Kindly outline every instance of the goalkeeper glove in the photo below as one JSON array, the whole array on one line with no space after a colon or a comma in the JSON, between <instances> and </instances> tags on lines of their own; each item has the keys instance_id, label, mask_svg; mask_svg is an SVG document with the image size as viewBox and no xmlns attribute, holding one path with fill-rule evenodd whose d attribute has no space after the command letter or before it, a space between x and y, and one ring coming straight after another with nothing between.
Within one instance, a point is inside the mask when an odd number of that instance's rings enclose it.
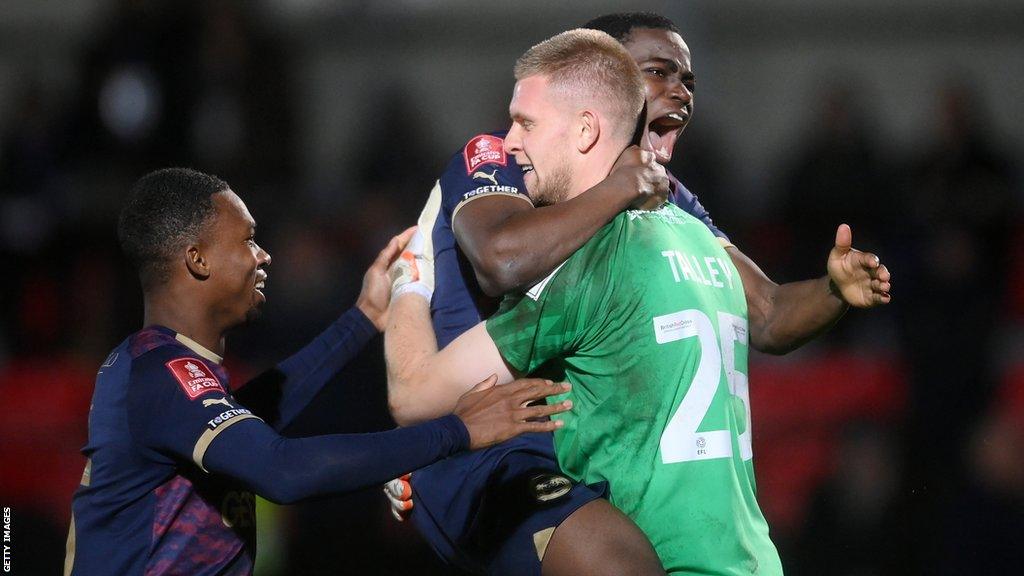
<instances>
[{"instance_id":1,"label":"goalkeeper glove","mask_svg":"<svg viewBox=\"0 0 1024 576\"><path fill-rule=\"evenodd\" d=\"M414 506L412 499L411 474L406 474L389 482L384 487L384 492L390 504L392 515L399 521L403 521L409 514Z\"/></svg>"},{"instance_id":2,"label":"goalkeeper glove","mask_svg":"<svg viewBox=\"0 0 1024 576\"><path fill-rule=\"evenodd\" d=\"M432 240L433 229L440 210L441 196L440 186L436 184L417 222L417 230L400 256L391 266L389 273L392 283L392 300L404 293L413 292L430 301L434 288L434 258Z\"/></svg>"}]
</instances>

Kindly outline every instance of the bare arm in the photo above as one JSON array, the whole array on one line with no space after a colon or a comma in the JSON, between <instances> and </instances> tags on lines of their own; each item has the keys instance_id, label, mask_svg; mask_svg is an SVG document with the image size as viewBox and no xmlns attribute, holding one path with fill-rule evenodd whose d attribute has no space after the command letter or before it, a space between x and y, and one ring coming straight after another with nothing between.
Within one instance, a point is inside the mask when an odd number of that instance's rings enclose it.
<instances>
[{"instance_id":1,"label":"bare arm","mask_svg":"<svg viewBox=\"0 0 1024 576\"><path fill-rule=\"evenodd\" d=\"M483 197L467 203L455 214L453 229L459 245L473 266L482 290L489 295L496 296L530 285L542 279L580 247L605 224L626 208L655 196L664 201L669 191L668 180L663 168L655 162L653 155L634 146L625 150L606 179L582 194L568 201L535 209L518 199L498 195Z\"/></svg>"},{"instance_id":2,"label":"bare arm","mask_svg":"<svg viewBox=\"0 0 1024 576\"><path fill-rule=\"evenodd\" d=\"M796 349L831 328L842 316L850 305L867 308L888 303L892 299L889 294L891 275L875 255L858 251L851 247L852 237L849 227L844 224L837 231L836 243L829 256L827 264L828 275L815 279L778 285L767 277L756 264L732 245L727 250L742 279L748 305L751 345L757 350L772 354L784 354Z\"/></svg>"},{"instance_id":3,"label":"bare arm","mask_svg":"<svg viewBox=\"0 0 1024 576\"><path fill-rule=\"evenodd\" d=\"M439 353L430 317L428 301L416 294L402 294L392 300L385 337L385 357L387 362L389 407L393 417L398 424L406 426L425 421L451 412L460 396L494 373L498 376L498 385L510 382L513 378L482 322L459 337Z\"/></svg>"}]
</instances>

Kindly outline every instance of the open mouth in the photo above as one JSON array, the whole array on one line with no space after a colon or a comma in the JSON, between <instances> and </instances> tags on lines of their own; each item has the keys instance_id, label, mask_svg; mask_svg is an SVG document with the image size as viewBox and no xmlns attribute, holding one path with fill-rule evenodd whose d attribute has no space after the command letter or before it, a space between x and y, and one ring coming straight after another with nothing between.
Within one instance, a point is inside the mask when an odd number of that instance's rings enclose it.
<instances>
[{"instance_id":1,"label":"open mouth","mask_svg":"<svg viewBox=\"0 0 1024 576\"><path fill-rule=\"evenodd\" d=\"M534 170L533 166L528 164L524 165L520 165L523 174L525 174Z\"/></svg>"},{"instance_id":2,"label":"open mouth","mask_svg":"<svg viewBox=\"0 0 1024 576\"><path fill-rule=\"evenodd\" d=\"M644 146L655 154L659 162L668 162L671 158L674 147L679 136L689 120L689 114L684 111L679 112L674 111L653 120L649 123Z\"/></svg>"},{"instance_id":3,"label":"open mouth","mask_svg":"<svg viewBox=\"0 0 1024 576\"><path fill-rule=\"evenodd\" d=\"M263 292L266 284L267 276L262 276L264 277L259 278L255 285L254 289L259 295L265 299L265 296Z\"/></svg>"}]
</instances>

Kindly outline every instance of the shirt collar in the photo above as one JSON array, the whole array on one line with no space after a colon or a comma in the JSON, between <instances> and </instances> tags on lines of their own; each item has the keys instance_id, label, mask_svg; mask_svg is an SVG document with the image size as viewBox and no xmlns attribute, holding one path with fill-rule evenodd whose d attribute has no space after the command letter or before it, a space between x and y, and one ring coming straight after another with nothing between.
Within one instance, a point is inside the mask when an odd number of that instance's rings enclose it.
<instances>
[{"instance_id":1,"label":"shirt collar","mask_svg":"<svg viewBox=\"0 0 1024 576\"><path fill-rule=\"evenodd\" d=\"M197 342L180 333L176 333L175 338L176 340L187 347L200 356L217 364L222 364L224 359L219 355L206 348Z\"/></svg>"}]
</instances>

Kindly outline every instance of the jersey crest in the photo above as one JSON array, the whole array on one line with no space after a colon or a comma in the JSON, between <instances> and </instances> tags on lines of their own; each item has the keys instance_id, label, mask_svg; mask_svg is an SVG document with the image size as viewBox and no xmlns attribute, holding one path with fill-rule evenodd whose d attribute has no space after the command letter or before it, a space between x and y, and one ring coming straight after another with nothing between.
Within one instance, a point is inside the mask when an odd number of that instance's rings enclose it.
<instances>
[{"instance_id":1,"label":"jersey crest","mask_svg":"<svg viewBox=\"0 0 1024 576\"><path fill-rule=\"evenodd\" d=\"M493 135L484 134L475 137L468 142L464 149L463 154L466 165L467 174L473 174L474 170L483 164L497 164L503 166L507 165L507 158L503 146L503 139Z\"/></svg>"},{"instance_id":2,"label":"jersey crest","mask_svg":"<svg viewBox=\"0 0 1024 576\"><path fill-rule=\"evenodd\" d=\"M209 392L227 393L217 378L202 361L191 357L185 357L172 360L165 364L190 400L194 400L200 396Z\"/></svg>"}]
</instances>

